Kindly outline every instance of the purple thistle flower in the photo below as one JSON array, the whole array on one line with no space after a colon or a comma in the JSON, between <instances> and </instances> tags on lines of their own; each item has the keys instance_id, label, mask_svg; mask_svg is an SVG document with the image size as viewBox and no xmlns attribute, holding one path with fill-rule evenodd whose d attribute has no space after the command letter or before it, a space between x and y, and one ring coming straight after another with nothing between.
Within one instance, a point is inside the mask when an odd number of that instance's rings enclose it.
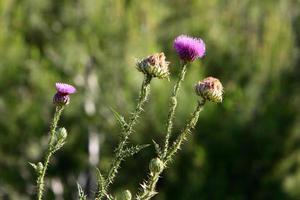
<instances>
[{"instance_id":1,"label":"purple thistle flower","mask_svg":"<svg viewBox=\"0 0 300 200\"><path fill-rule=\"evenodd\" d=\"M70 100L69 94L72 94L76 92L76 88L73 86L68 84L62 83L56 83L55 86L57 91L53 98L53 101L55 105L59 105L60 106L64 105L68 105Z\"/></svg>"},{"instance_id":2,"label":"purple thistle flower","mask_svg":"<svg viewBox=\"0 0 300 200\"><path fill-rule=\"evenodd\" d=\"M174 47L179 56L183 61L190 62L194 61L195 59L203 57L205 54L205 44L202 39L198 38L193 38L186 35L181 35L177 37L174 42Z\"/></svg>"}]
</instances>

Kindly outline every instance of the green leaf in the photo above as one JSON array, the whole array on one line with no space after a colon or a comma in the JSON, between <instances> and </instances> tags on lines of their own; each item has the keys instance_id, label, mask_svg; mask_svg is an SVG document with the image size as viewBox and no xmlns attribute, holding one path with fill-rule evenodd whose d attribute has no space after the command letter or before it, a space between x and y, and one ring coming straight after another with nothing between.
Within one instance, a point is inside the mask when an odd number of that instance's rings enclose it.
<instances>
[{"instance_id":1,"label":"green leaf","mask_svg":"<svg viewBox=\"0 0 300 200\"><path fill-rule=\"evenodd\" d=\"M98 186L97 192L101 194L101 193L105 193L105 187L104 189L105 184L105 180L102 174L101 175L101 171L97 168L96 167L97 175L97 188ZM97 197L99 194L96 194Z\"/></svg>"},{"instance_id":2,"label":"green leaf","mask_svg":"<svg viewBox=\"0 0 300 200\"><path fill-rule=\"evenodd\" d=\"M138 145L130 147L129 147L125 149L124 150L121 155L123 159L124 158L129 157L134 155L136 154L143 149L151 145L147 144L144 144L146 145Z\"/></svg>"},{"instance_id":3,"label":"green leaf","mask_svg":"<svg viewBox=\"0 0 300 200\"><path fill-rule=\"evenodd\" d=\"M28 163L36 170L37 169L37 165L33 163L29 162Z\"/></svg>"},{"instance_id":4,"label":"green leaf","mask_svg":"<svg viewBox=\"0 0 300 200\"><path fill-rule=\"evenodd\" d=\"M77 183L78 192L79 200L86 200L87 198L87 196L85 195L83 190L79 183Z\"/></svg>"},{"instance_id":5,"label":"green leaf","mask_svg":"<svg viewBox=\"0 0 300 200\"><path fill-rule=\"evenodd\" d=\"M116 119L120 124L123 130L126 130L128 126L128 125L123 116L118 113L117 111L112 108L109 109L113 112L113 113Z\"/></svg>"},{"instance_id":6,"label":"green leaf","mask_svg":"<svg viewBox=\"0 0 300 200\"><path fill-rule=\"evenodd\" d=\"M157 154L159 158L160 156L161 158L162 152L162 151L158 143L156 143L153 139L152 141L153 143Z\"/></svg>"}]
</instances>

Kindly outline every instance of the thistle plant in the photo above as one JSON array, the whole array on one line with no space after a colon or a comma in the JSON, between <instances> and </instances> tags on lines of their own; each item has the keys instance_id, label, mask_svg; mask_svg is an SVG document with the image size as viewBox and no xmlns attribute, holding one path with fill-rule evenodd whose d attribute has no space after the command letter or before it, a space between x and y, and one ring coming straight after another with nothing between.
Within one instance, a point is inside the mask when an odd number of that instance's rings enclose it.
<instances>
[{"instance_id":1,"label":"thistle plant","mask_svg":"<svg viewBox=\"0 0 300 200\"><path fill-rule=\"evenodd\" d=\"M186 124L184 128L174 141L172 145L169 145L169 142L172 131L172 126L176 108L177 104L177 97L181 82L183 81L187 68L187 63L192 62L197 58L203 57L205 53L205 44L201 39L193 38L183 35L181 35L175 39L174 43L174 47L180 58L182 62L181 72L177 81L174 86L173 92L170 98L170 107L167 122L167 128L164 147L162 152L159 145L155 142L155 146L157 154L157 158L152 159L149 164L149 168L150 172L146 181L141 184L141 188L140 192L136 195L136 200L147 200L152 198L157 194L156 189L156 185L159 179L161 174L173 158L178 150L180 149L182 144L184 140L186 140L188 135L196 125L201 111L207 100L215 102L221 102L222 100L223 89L222 85L218 80L211 77L207 78L200 82L195 86L196 88L197 95L201 96L201 98L197 103L196 107L194 111L191 115L190 120Z\"/></svg>"},{"instance_id":2,"label":"thistle plant","mask_svg":"<svg viewBox=\"0 0 300 200\"><path fill-rule=\"evenodd\" d=\"M200 39L194 38L189 37L185 35L180 35L175 39L174 43L174 47L176 50L178 54L181 59L181 69L178 80L177 81L174 86L172 94L170 98L170 106L168 114L167 127L167 131L166 135L164 148L162 157L163 159L166 155L168 150L169 145L169 141L171 134L173 124L173 120L175 112L177 105L177 96L181 83L184 79L187 69L187 63L190 62L194 61L195 59L203 57L205 53L205 46L204 42Z\"/></svg>"},{"instance_id":3,"label":"thistle plant","mask_svg":"<svg viewBox=\"0 0 300 200\"><path fill-rule=\"evenodd\" d=\"M50 136L46 153L45 157L43 162L39 162L36 164L30 163L35 170L37 174L37 199L42 200L44 191L45 183L44 179L46 175L47 169L51 158L54 154L56 152L61 148L62 148L66 141L67 136L67 132L65 128L61 128L57 129L57 125L60 118L62 112L66 105L68 105L70 101L70 97L69 95L76 92L76 90L74 86L63 83L56 83L56 89L57 91L53 98L53 102L55 106L55 111L50 128Z\"/></svg>"},{"instance_id":4,"label":"thistle plant","mask_svg":"<svg viewBox=\"0 0 300 200\"><path fill-rule=\"evenodd\" d=\"M128 147L128 140L140 115L143 110L143 107L147 99L150 92L150 83L152 78L156 77L161 79L169 77L169 63L166 59L164 53L156 53L136 62L136 68L144 74L144 79L141 87L139 96L136 107L130 118L128 122L119 114L115 110L114 112L117 119L120 123L122 130L121 137L118 145L115 151L115 155L107 175L104 179L104 177L98 169L98 185L95 199L99 200L105 197L109 199L111 198L107 191L109 187L113 182L117 174L120 167L121 162L127 157L131 156L137 153L148 145L140 145Z\"/></svg>"},{"instance_id":5,"label":"thistle plant","mask_svg":"<svg viewBox=\"0 0 300 200\"><path fill-rule=\"evenodd\" d=\"M198 121L200 113L207 102L221 103L223 99L223 87L221 83L217 78L211 77L207 77L195 84L194 92L199 96L194 109L185 125L178 135L172 137L172 131L177 105L177 101L181 85L189 68L188 64L205 55L206 48L204 42L198 38L194 38L184 35L180 35L174 41L174 48L180 59L180 70L178 78L173 87L169 100L169 106L165 129L165 137L162 145L153 140L156 154L150 161L148 165L149 173L146 179L141 185L139 192L135 195L134 199L139 200L149 200L157 194L156 185L164 170L168 167L185 140L195 127ZM120 139L114 152L114 156L108 171L104 174L97 167L97 186L94 198L96 200L106 199L111 200L130 200L134 197L129 190L123 190L114 197L109 190L111 185L113 184L123 161L128 157L132 156L149 145L138 145L130 144L129 139L142 112L150 93L150 84L153 78L164 79L169 79L170 74L169 69L170 62L167 61L165 55L162 51L161 53L155 53L147 57L136 62L136 66L137 70L143 73L144 78L140 90L138 99L134 110L130 115L129 119L126 119L116 111L112 110L121 127ZM77 91L73 86L57 82L56 86L57 92L54 96L53 101L56 108L50 130L50 137L44 161L36 164L30 164L35 168L37 175L37 199L42 200L45 185L44 180L51 157L65 144L67 136L67 132L65 128L57 128L58 121L63 110L70 101L69 95ZM87 195L78 183L78 196L80 200L87 200Z\"/></svg>"}]
</instances>

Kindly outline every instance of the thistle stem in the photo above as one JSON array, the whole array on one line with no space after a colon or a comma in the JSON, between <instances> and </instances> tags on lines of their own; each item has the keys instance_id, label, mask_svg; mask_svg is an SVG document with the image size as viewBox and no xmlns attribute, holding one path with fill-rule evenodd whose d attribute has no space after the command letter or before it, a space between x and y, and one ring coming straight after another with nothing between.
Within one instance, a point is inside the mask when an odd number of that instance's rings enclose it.
<instances>
[{"instance_id":1,"label":"thistle stem","mask_svg":"<svg viewBox=\"0 0 300 200\"><path fill-rule=\"evenodd\" d=\"M146 185L144 185L143 192L139 195L137 195L136 200L148 200L150 199L158 193L155 190L155 188L160 176L159 177L160 173L158 172L156 173L150 173L149 179Z\"/></svg>"},{"instance_id":2,"label":"thistle stem","mask_svg":"<svg viewBox=\"0 0 300 200\"><path fill-rule=\"evenodd\" d=\"M195 126L199 118L199 115L202 110L205 103L205 100L200 100L202 101L199 101L196 108L192 114L190 119L173 144L168 150L165 157L162 161L163 162L165 166L169 163L174 156L177 151L179 150L181 145L186 138L187 136ZM141 193L137 195L136 200L148 200L152 198L157 192L155 191L156 185L159 179L160 175L163 171L162 169L161 171L154 174L149 173L151 174L150 175L147 181L142 185L142 189Z\"/></svg>"},{"instance_id":3,"label":"thistle stem","mask_svg":"<svg viewBox=\"0 0 300 200\"><path fill-rule=\"evenodd\" d=\"M179 77L177 81L174 86L172 94L170 98L170 106L168 114L167 125L166 130L167 128L167 133L165 139L165 143L162 157L164 158L166 156L169 146L169 142L171 135L173 125L173 121L177 104L177 98L178 92L183 81L187 70L187 64L186 62L182 62L182 65Z\"/></svg>"},{"instance_id":4,"label":"thistle stem","mask_svg":"<svg viewBox=\"0 0 300 200\"><path fill-rule=\"evenodd\" d=\"M180 148L183 142L191 131L195 126L199 118L200 112L201 112L206 101L205 99L201 99L203 100L199 100L197 106L195 110L192 114L192 116L190 120L186 125L184 129L183 129L181 133L169 149L164 160L165 165L166 164L170 162L175 154Z\"/></svg>"},{"instance_id":5,"label":"thistle stem","mask_svg":"<svg viewBox=\"0 0 300 200\"><path fill-rule=\"evenodd\" d=\"M42 171L39 175L37 179L38 196L37 197L38 200L42 200L44 189L44 180L46 173L47 169L50 159L54 152L53 152L55 137L55 131L62 112L64 108L64 106L56 106L56 108L52 122L50 128L50 138L48 143L48 147L44 162Z\"/></svg>"},{"instance_id":6,"label":"thistle stem","mask_svg":"<svg viewBox=\"0 0 300 200\"><path fill-rule=\"evenodd\" d=\"M143 110L143 106L147 100L148 96L150 92L150 82L152 78L151 76L145 75L144 78L140 92L138 101L136 107L129 120L128 125L123 131L121 135L121 138L117 147L115 150L115 155L110 168L106 179L104 182L104 186L99 187L96 196L95 200L100 200L105 196L109 186L112 184L115 178L121 163L123 159L122 153L127 143L129 137L133 131L133 128L136 123L139 116Z\"/></svg>"}]
</instances>

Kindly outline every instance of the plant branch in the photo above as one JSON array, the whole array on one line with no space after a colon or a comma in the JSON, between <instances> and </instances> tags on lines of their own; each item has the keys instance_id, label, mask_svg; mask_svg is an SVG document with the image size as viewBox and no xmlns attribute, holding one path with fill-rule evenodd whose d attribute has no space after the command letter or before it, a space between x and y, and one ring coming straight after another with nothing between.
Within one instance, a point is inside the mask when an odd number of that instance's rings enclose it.
<instances>
[{"instance_id":1,"label":"plant branch","mask_svg":"<svg viewBox=\"0 0 300 200\"><path fill-rule=\"evenodd\" d=\"M42 200L42 198L44 190L44 180L48 166L50 159L54 152L55 148L54 141L55 143L55 133L58 121L59 121L61 114L64 108L64 106L56 106L56 108L52 122L50 128L50 137L47 151L41 172L38 177L37 180L38 195L37 198L38 200Z\"/></svg>"},{"instance_id":2,"label":"plant branch","mask_svg":"<svg viewBox=\"0 0 300 200\"><path fill-rule=\"evenodd\" d=\"M124 158L124 154L123 152L126 145L129 137L133 131L133 128L136 123L139 116L143 110L143 106L147 99L150 92L150 82L152 78L151 76L145 75L144 78L140 92L138 101L135 109L131 116L127 125L122 130L121 138L117 147L115 150L115 155L110 168L106 179L104 180L103 187L98 187L98 191L97 191L95 200L100 200L104 197L106 196L108 188L113 182L115 178L121 163ZM99 182L98 185L100 185Z\"/></svg>"},{"instance_id":3,"label":"plant branch","mask_svg":"<svg viewBox=\"0 0 300 200\"><path fill-rule=\"evenodd\" d=\"M166 164L168 164L172 159L175 154L180 148L184 140L186 140L186 139L188 135L195 126L199 118L200 112L202 111L203 107L205 104L206 100L202 99L203 100L199 100L197 106L195 110L192 114L192 116L190 120L186 125L184 129L183 129L181 133L178 137L174 142L167 153L164 162Z\"/></svg>"},{"instance_id":4,"label":"plant branch","mask_svg":"<svg viewBox=\"0 0 300 200\"><path fill-rule=\"evenodd\" d=\"M167 125L166 124L167 133L165 139L165 143L162 157L163 159L166 155L169 147L169 142L171 135L173 125L173 121L177 104L177 98L178 92L183 81L187 70L187 63L183 62L182 61L182 65L180 74L178 79L174 86L172 94L170 98L170 106L168 114Z\"/></svg>"},{"instance_id":5,"label":"plant branch","mask_svg":"<svg viewBox=\"0 0 300 200\"><path fill-rule=\"evenodd\" d=\"M205 99L200 101L199 100L196 108L192 114L190 119L183 130L182 130L180 134L174 142L172 146L171 146L166 154L166 157L161 161L163 162L165 166L169 163L174 156L176 152L180 149L181 145L186 138L187 136L195 126L199 118L199 115L205 103ZM142 189L140 193L136 196L136 200L148 200L150 199L158 193L155 190L156 185L159 179L160 175L163 171L162 169L161 171L160 171L156 173L150 173L150 176L149 176L147 181L142 184Z\"/></svg>"}]
</instances>

